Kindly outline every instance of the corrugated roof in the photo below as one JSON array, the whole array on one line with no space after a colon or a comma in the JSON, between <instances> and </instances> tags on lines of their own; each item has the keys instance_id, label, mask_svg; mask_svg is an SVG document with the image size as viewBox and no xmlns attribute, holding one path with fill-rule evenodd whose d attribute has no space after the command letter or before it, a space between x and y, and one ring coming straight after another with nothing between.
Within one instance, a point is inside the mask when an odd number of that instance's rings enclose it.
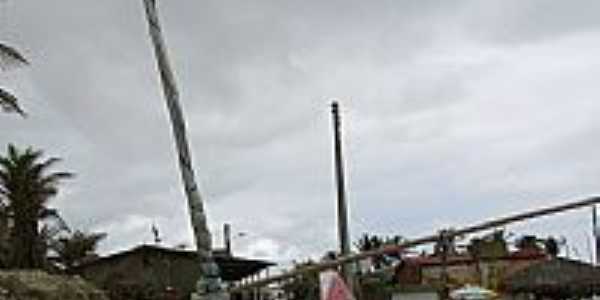
<instances>
[{"instance_id":1,"label":"corrugated roof","mask_svg":"<svg viewBox=\"0 0 600 300\"><path fill-rule=\"evenodd\" d=\"M479 258L478 261L507 260L534 260L543 259L547 257L545 253L534 251L515 251L511 252L504 256L493 258ZM407 257L404 259L412 263L415 263L421 266L430 266L441 265L442 263L441 257L439 255L431 256L425 256ZM475 262L474 257L467 253L464 254L449 256L446 261L446 264L451 265L463 264L467 264Z\"/></svg>"},{"instance_id":2,"label":"corrugated roof","mask_svg":"<svg viewBox=\"0 0 600 300\"><path fill-rule=\"evenodd\" d=\"M236 281L260 271L265 268L276 265L275 263L263 260L248 259L232 256L222 251L215 251L213 254L215 261L220 269L222 279L226 281ZM104 263L108 263L117 259L132 255L136 255L140 253L157 252L163 254L181 257L186 257L192 260L197 257L196 251L168 248L155 245L141 245L125 251L124 251L101 257L92 261L87 262L74 268L75 271L91 266Z\"/></svg>"}]
</instances>

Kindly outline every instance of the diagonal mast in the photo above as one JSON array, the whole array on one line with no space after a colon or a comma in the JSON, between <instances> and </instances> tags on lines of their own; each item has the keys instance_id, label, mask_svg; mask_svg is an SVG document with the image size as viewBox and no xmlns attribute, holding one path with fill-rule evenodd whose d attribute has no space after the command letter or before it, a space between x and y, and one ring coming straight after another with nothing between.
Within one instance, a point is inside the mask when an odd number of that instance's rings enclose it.
<instances>
[{"instance_id":1,"label":"diagonal mast","mask_svg":"<svg viewBox=\"0 0 600 300\"><path fill-rule=\"evenodd\" d=\"M164 96L169 113L172 127L172 131L175 141L182 181L184 185L192 227L194 232L200 267L200 277L197 284L197 291L199 295L208 300L220 299L221 285L218 268L212 255L212 243L202 199L197 186L192 165L192 160L186 135L186 127L173 72L171 69L159 21L155 0L143 0L149 27L149 31L152 41L163 88Z\"/></svg>"}]
</instances>

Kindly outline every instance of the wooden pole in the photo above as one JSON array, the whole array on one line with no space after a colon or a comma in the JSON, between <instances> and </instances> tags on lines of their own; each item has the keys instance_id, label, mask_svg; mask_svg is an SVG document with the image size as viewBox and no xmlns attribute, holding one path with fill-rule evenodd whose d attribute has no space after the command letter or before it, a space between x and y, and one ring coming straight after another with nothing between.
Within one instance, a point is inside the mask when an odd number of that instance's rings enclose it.
<instances>
[{"instance_id":1,"label":"wooden pole","mask_svg":"<svg viewBox=\"0 0 600 300\"><path fill-rule=\"evenodd\" d=\"M155 0L143 0L151 38L153 44L164 95L170 118L178 157L180 171L188 206L190 218L195 238L199 261L200 277L197 284L197 290L198 296L208 300L216 300L225 297L221 292L222 291L218 268L212 256L212 239L208 227L202 199L197 186L192 165L192 159L187 139L184 116L179 101L179 95L176 85L174 75L169 62L167 52L160 25Z\"/></svg>"},{"instance_id":2,"label":"wooden pole","mask_svg":"<svg viewBox=\"0 0 600 300\"><path fill-rule=\"evenodd\" d=\"M593 205L593 215L592 217L593 233L595 245L595 263L596 265L600 265L600 229L598 226L597 213L597 209L596 205Z\"/></svg>"},{"instance_id":3,"label":"wooden pole","mask_svg":"<svg viewBox=\"0 0 600 300\"><path fill-rule=\"evenodd\" d=\"M225 223L223 227L223 232L224 246L227 254L231 256L233 256L232 252L231 239L231 226L229 223Z\"/></svg>"},{"instance_id":4,"label":"wooden pole","mask_svg":"<svg viewBox=\"0 0 600 300\"><path fill-rule=\"evenodd\" d=\"M449 298L449 288L448 259L451 249L453 246L453 242L454 236L451 235L451 231L447 230L441 230L439 236L439 242L441 247L441 251L440 255L441 259L441 276L442 288L440 292L440 299L444 300Z\"/></svg>"},{"instance_id":5,"label":"wooden pole","mask_svg":"<svg viewBox=\"0 0 600 300\"><path fill-rule=\"evenodd\" d=\"M339 104L334 101L331 106L334 135L334 146L335 172L337 195L337 209L338 233L340 252L342 256L346 256L350 255L350 246L348 220L348 208L346 200L344 166L342 148L341 125L341 120L339 110ZM344 279L350 290L353 290L354 280L353 282L352 264L348 263L349 264L342 264L342 274Z\"/></svg>"}]
</instances>

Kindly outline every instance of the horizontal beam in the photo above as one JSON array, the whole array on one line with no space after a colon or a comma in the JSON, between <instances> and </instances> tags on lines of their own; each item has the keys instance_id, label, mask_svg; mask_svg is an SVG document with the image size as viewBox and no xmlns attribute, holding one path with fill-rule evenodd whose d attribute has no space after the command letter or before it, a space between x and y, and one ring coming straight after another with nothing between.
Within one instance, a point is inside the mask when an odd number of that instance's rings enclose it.
<instances>
[{"instance_id":1,"label":"horizontal beam","mask_svg":"<svg viewBox=\"0 0 600 300\"><path fill-rule=\"evenodd\" d=\"M470 226L454 231L454 235L463 235L501 226L534 218L541 217L562 212L581 208L594 205L600 203L600 197L596 196L585 199L560 205L534 210L527 212L510 216L484 222L476 225Z\"/></svg>"},{"instance_id":2,"label":"horizontal beam","mask_svg":"<svg viewBox=\"0 0 600 300\"><path fill-rule=\"evenodd\" d=\"M342 264L353 262L384 254L388 254L397 253L405 249L425 244L437 242L440 238L440 233L407 241L398 245L389 245L374 250L362 252L313 265L304 267L267 278L247 284L232 288L229 292L237 292L254 289L273 283L290 279L303 274L319 272L328 269L335 268ZM455 230L449 230L443 233L451 237L460 236L498 227L530 219L576 209L600 203L600 197L592 197L583 200L572 202L566 204L540 209L487 221L474 225Z\"/></svg>"}]
</instances>

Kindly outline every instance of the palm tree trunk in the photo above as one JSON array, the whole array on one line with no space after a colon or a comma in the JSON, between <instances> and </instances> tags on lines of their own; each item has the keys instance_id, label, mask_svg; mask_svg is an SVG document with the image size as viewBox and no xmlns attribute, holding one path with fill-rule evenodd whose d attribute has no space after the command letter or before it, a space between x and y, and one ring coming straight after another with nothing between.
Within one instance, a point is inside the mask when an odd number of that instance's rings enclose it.
<instances>
[{"instance_id":1,"label":"palm tree trunk","mask_svg":"<svg viewBox=\"0 0 600 300\"><path fill-rule=\"evenodd\" d=\"M144 0L145 8L149 26L149 30L153 44L162 83L164 95L169 113L178 156L181 175L187 199L190 217L196 241L196 245L199 258L201 274L197 286L197 292L208 299L221 299L221 286L218 267L214 261L212 254L211 236L208 227L202 199L198 190L192 165L192 161L186 135L186 128L183 113L179 103L179 97L175 82L174 76L169 64L158 18L155 0Z\"/></svg>"},{"instance_id":2,"label":"palm tree trunk","mask_svg":"<svg viewBox=\"0 0 600 300\"><path fill-rule=\"evenodd\" d=\"M42 267L40 254L37 247L39 242L38 227L38 220L34 217L34 213L26 210L21 210L15 215L14 222L15 222L12 234L12 254L10 267L17 269L34 269Z\"/></svg>"}]
</instances>

